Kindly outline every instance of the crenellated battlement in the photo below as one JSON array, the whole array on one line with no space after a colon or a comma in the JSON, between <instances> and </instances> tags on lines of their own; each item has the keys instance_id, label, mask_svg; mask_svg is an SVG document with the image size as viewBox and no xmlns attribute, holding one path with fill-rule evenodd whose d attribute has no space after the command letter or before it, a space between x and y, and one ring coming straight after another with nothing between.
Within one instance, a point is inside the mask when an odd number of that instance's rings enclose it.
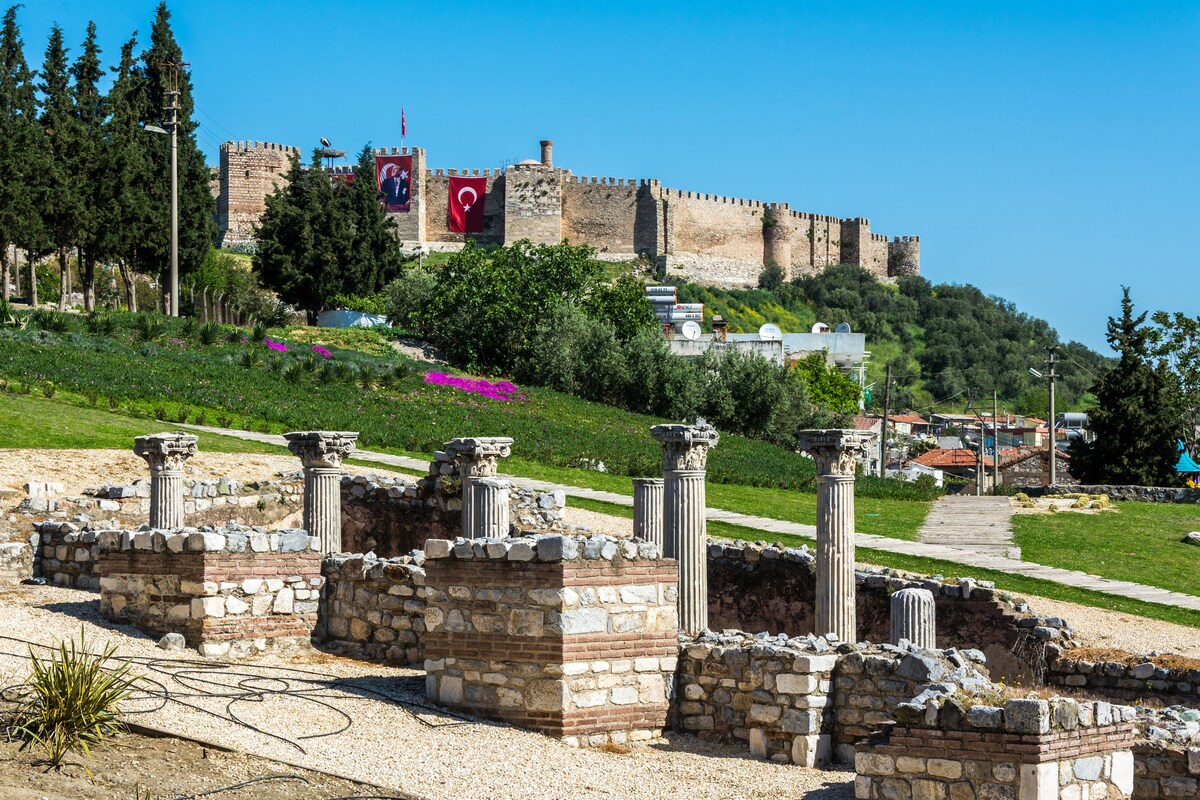
<instances>
[{"instance_id":1,"label":"crenellated battlement","mask_svg":"<svg viewBox=\"0 0 1200 800\"><path fill-rule=\"evenodd\" d=\"M659 179L577 174L552 162L553 141L540 140L540 157L496 168L428 168L425 149L414 146L372 148L374 156L412 156L411 211L391 214L398 238L407 245L456 249L469 239L493 246L525 239L550 245L565 240L594 247L598 257L608 260L649 259L666 275L726 287L755 286L763 266L776 263L790 276L810 274L838 264L856 264L884 278L919 274L920 241L918 236L889 236L872 231L870 218L834 216L795 209L789 202L769 201L665 187ZM269 142L233 141L221 144L219 219L223 243L250 241L265 207L264 197L285 181L292 159L301 149ZM487 179L482 231L467 234L448 230L449 179L465 176ZM333 176L352 175L352 165L330 168Z\"/></svg>"}]
</instances>

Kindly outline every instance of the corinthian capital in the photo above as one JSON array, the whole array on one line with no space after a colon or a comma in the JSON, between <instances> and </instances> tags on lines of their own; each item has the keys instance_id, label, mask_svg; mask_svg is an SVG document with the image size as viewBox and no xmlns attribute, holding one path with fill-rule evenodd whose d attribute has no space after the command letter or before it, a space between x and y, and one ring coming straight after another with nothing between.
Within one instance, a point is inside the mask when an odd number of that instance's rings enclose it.
<instances>
[{"instance_id":1,"label":"corinthian capital","mask_svg":"<svg viewBox=\"0 0 1200 800\"><path fill-rule=\"evenodd\" d=\"M509 437L465 437L452 439L443 446L443 450L452 456L461 477L494 477L497 473L498 459L508 457L511 453L511 446L514 440Z\"/></svg>"},{"instance_id":2,"label":"corinthian capital","mask_svg":"<svg viewBox=\"0 0 1200 800\"><path fill-rule=\"evenodd\" d=\"M818 475L853 475L858 457L866 453L867 445L871 437L870 432L844 429L826 429L824 430L806 430L799 433L798 441L800 449L810 454L816 462Z\"/></svg>"},{"instance_id":3,"label":"corinthian capital","mask_svg":"<svg viewBox=\"0 0 1200 800\"><path fill-rule=\"evenodd\" d=\"M134 453L148 462L152 475L182 470L186 460L196 454L198 437L194 435L181 433L162 433L135 437Z\"/></svg>"},{"instance_id":4,"label":"corinthian capital","mask_svg":"<svg viewBox=\"0 0 1200 800\"><path fill-rule=\"evenodd\" d=\"M653 426L650 434L663 445L663 471L694 470L705 470L708 450L718 444L719 433L703 419L698 419L695 425L673 424Z\"/></svg>"},{"instance_id":5,"label":"corinthian capital","mask_svg":"<svg viewBox=\"0 0 1200 800\"><path fill-rule=\"evenodd\" d=\"M284 433L284 436L288 443L289 450L301 459L304 468L340 469L344 460L354 452L358 433L341 431L304 431Z\"/></svg>"}]
</instances>

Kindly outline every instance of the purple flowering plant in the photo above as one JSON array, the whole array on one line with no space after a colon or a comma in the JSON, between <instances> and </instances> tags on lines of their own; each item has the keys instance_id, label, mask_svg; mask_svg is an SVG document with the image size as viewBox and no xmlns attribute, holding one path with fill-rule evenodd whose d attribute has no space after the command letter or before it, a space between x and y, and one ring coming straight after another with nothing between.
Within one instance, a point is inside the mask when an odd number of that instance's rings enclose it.
<instances>
[{"instance_id":1,"label":"purple flowering plant","mask_svg":"<svg viewBox=\"0 0 1200 800\"><path fill-rule=\"evenodd\" d=\"M318 345L313 345L310 349L325 359L329 359L332 358L332 353L325 347Z\"/></svg>"},{"instance_id":2,"label":"purple flowering plant","mask_svg":"<svg viewBox=\"0 0 1200 800\"><path fill-rule=\"evenodd\" d=\"M288 348L284 343L276 342L266 337L263 341L266 346L270 349L279 352L287 352Z\"/></svg>"},{"instance_id":3,"label":"purple flowering plant","mask_svg":"<svg viewBox=\"0 0 1200 800\"><path fill-rule=\"evenodd\" d=\"M507 401L513 400L522 401L526 400L526 395L519 393L518 387L507 381L500 381L494 382L479 378L466 378L449 375L438 372L429 372L424 375L424 383L449 387L462 391L481 395L489 399Z\"/></svg>"}]
</instances>

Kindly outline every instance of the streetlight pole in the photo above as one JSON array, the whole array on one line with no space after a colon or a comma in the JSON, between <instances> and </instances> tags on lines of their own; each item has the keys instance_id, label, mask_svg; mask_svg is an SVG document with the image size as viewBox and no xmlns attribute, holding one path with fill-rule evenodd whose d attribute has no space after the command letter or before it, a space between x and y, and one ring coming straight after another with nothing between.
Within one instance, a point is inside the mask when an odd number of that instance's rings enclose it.
<instances>
[{"instance_id":1,"label":"streetlight pole","mask_svg":"<svg viewBox=\"0 0 1200 800\"><path fill-rule=\"evenodd\" d=\"M1046 376L1048 381L1048 425L1049 439L1048 462L1048 482L1051 487L1057 484L1056 475L1056 432L1055 419L1056 415L1055 406L1055 380L1057 376L1054 370L1056 346L1047 346L1048 356L1047 361L1048 371Z\"/></svg>"}]
</instances>

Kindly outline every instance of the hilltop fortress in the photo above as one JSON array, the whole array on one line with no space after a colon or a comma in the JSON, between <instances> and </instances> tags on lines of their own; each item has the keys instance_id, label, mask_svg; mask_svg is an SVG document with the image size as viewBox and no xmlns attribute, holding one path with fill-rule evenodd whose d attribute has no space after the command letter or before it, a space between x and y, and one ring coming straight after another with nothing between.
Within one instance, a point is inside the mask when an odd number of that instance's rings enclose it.
<instances>
[{"instance_id":1,"label":"hilltop fortress","mask_svg":"<svg viewBox=\"0 0 1200 800\"><path fill-rule=\"evenodd\" d=\"M788 277L816 272L836 264L858 264L882 279L919 274L920 245L918 236L889 237L872 232L868 218L842 218L793 210L788 204L741 199L665 187L659 180L580 176L553 164L551 140L541 141L541 157L498 169L429 169L423 147L380 149L375 153L412 155L411 211L392 215L404 247L429 251L457 250L470 236L482 244L509 244L522 239L551 244L568 241L592 246L605 260L632 260L641 256L655 263L665 275L723 287L753 287L767 263L781 265ZM296 148L272 143L231 141L220 146L220 168L213 189L218 199L218 219L222 246L253 241L254 228L265 209L265 197L283 180ZM486 177L484 232L476 234L453 233L448 228L448 177L469 175Z\"/></svg>"}]
</instances>

